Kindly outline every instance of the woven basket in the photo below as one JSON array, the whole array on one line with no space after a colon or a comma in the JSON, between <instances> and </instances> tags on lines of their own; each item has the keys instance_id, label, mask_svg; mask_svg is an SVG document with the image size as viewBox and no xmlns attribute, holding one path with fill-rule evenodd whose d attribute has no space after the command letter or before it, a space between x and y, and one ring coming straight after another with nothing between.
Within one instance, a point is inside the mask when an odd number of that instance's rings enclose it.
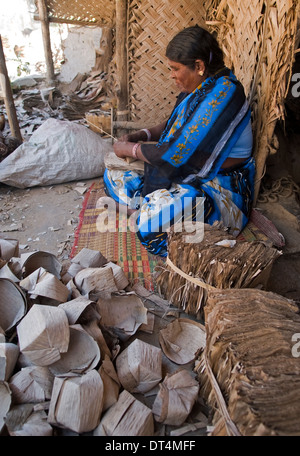
<instances>
[{"instance_id":1,"label":"woven basket","mask_svg":"<svg viewBox=\"0 0 300 456\"><path fill-rule=\"evenodd\" d=\"M129 4L128 35L129 93L129 104L132 120L140 120L150 126L165 120L170 113L178 94L174 85L170 79L165 54L166 47L171 38L183 28L197 24L205 26L203 5L193 0L185 0L177 1L171 0L163 2L156 0L152 2L136 0L130 0Z\"/></svg>"}]
</instances>

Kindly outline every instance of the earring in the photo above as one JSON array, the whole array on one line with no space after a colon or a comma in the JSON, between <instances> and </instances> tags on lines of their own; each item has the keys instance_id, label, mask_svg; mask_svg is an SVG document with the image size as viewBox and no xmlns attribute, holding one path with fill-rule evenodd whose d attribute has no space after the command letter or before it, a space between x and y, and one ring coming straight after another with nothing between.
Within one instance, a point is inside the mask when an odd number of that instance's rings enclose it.
<instances>
[{"instance_id":1,"label":"earring","mask_svg":"<svg viewBox=\"0 0 300 456\"><path fill-rule=\"evenodd\" d=\"M200 70L198 74L201 76L203 76L204 73L201 69L201 72Z\"/></svg>"}]
</instances>

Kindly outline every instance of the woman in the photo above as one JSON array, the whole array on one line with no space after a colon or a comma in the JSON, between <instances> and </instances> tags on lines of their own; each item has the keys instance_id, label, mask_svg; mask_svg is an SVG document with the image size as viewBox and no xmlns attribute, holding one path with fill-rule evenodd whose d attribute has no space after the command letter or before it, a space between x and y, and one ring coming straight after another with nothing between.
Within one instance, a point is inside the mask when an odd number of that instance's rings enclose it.
<instances>
[{"instance_id":1,"label":"woman","mask_svg":"<svg viewBox=\"0 0 300 456\"><path fill-rule=\"evenodd\" d=\"M215 38L207 31L198 26L193 26L180 31L168 44L166 54L171 71L171 76L180 92L173 110L168 120L162 124L124 136L114 144L114 152L119 158L131 157L145 161L145 174L129 171L104 171L105 192L120 204L125 204L132 210L139 209L137 220L138 229L137 234L141 242L149 252L162 256L167 256L166 214L169 214L169 221L171 225L178 220L178 211L184 213L185 204L192 202L194 220L197 202L204 199L204 222L211 224L218 220L223 222L231 234L238 235L248 221L254 190L255 163L252 157L252 144L251 113L242 85L230 70L224 66L223 54Z\"/></svg>"}]
</instances>

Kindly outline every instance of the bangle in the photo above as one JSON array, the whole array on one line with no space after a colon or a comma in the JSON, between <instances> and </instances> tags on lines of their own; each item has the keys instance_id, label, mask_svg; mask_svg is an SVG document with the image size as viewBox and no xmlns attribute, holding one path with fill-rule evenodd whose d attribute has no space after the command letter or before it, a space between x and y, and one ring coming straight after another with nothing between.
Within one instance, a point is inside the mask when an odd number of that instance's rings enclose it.
<instances>
[{"instance_id":1,"label":"bangle","mask_svg":"<svg viewBox=\"0 0 300 456\"><path fill-rule=\"evenodd\" d=\"M138 143L134 144L134 145L132 149L132 154L133 158L138 159L137 154L137 149L139 145L139 143Z\"/></svg>"},{"instance_id":2,"label":"bangle","mask_svg":"<svg viewBox=\"0 0 300 456\"><path fill-rule=\"evenodd\" d=\"M150 141L152 136L150 130L146 129L142 129L141 131L144 131L146 133L147 137L147 141Z\"/></svg>"}]
</instances>

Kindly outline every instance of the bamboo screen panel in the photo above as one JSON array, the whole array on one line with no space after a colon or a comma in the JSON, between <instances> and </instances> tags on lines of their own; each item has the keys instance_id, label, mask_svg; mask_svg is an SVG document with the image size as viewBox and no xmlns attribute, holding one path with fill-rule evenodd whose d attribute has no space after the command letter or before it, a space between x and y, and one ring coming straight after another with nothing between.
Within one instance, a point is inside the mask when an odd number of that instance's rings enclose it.
<instances>
[{"instance_id":1,"label":"bamboo screen panel","mask_svg":"<svg viewBox=\"0 0 300 456\"><path fill-rule=\"evenodd\" d=\"M151 1L129 0L128 27L129 100L129 108L132 120L144 122L146 126L154 125L166 119L172 110L178 91L170 77L165 55L166 46L172 37L180 30L191 25L204 25L204 11L200 1L194 0L171 0L165 1L157 0Z\"/></svg>"},{"instance_id":2,"label":"bamboo screen panel","mask_svg":"<svg viewBox=\"0 0 300 456\"><path fill-rule=\"evenodd\" d=\"M69 22L84 25L112 25L115 17L115 0L47 0L48 15L51 22Z\"/></svg>"},{"instance_id":3,"label":"bamboo screen panel","mask_svg":"<svg viewBox=\"0 0 300 456\"><path fill-rule=\"evenodd\" d=\"M288 90L295 50L295 42L297 34L297 14L299 10L299 0L238 0L214 0L205 2L209 28L217 32L218 40L225 54L227 66L232 67L237 77L243 83L252 108L254 137L254 154L256 158L257 180L261 179L264 173L265 162L268 154L276 152L277 147L275 143L274 132L275 126L278 119L284 119L284 103Z\"/></svg>"}]
</instances>

